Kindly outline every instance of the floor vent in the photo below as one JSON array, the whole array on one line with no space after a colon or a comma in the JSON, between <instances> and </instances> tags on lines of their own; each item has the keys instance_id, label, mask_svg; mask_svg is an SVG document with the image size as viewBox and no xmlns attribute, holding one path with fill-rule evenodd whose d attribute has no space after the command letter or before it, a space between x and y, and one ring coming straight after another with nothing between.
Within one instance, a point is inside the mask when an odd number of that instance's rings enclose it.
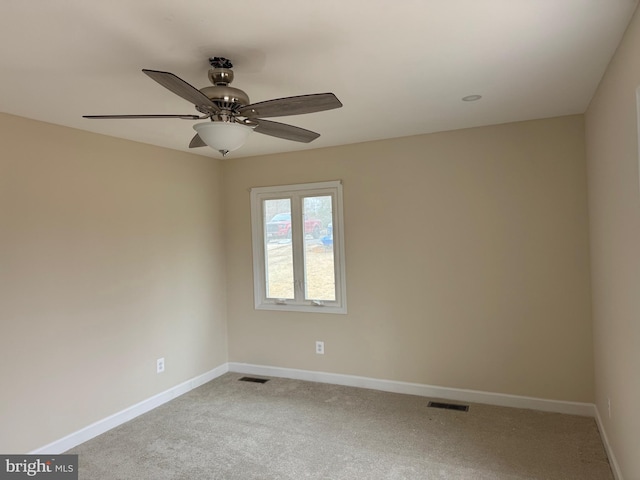
<instances>
[{"instance_id":1,"label":"floor vent","mask_svg":"<svg viewBox=\"0 0 640 480\"><path fill-rule=\"evenodd\" d=\"M428 404L428 407L443 409L452 410L462 411L466 412L470 409L468 405L453 404L449 403L435 402L431 402L431 400Z\"/></svg>"},{"instance_id":2,"label":"floor vent","mask_svg":"<svg viewBox=\"0 0 640 480\"><path fill-rule=\"evenodd\" d=\"M255 383L259 383L263 384L270 380L268 379L252 377L243 377L238 380L240 381L251 382Z\"/></svg>"}]
</instances>

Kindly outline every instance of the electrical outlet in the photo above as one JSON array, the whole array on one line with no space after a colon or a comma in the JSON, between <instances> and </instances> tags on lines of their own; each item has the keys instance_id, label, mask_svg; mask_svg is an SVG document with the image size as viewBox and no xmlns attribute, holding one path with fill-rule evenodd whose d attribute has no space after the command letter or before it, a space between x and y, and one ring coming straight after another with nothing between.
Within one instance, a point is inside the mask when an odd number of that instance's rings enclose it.
<instances>
[{"instance_id":1,"label":"electrical outlet","mask_svg":"<svg viewBox=\"0 0 640 480\"><path fill-rule=\"evenodd\" d=\"M165 362L164 358L161 358L157 359L157 372L158 374L164 372L165 368Z\"/></svg>"},{"instance_id":2,"label":"electrical outlet","mask_svg":"<svg viewBox=\"0 0 640 480\"><path fill-rule=\"evenodd\" d=\"M322 354L322 356L325 352L324 351L324 342L322 341L316 341L316 354Z\"/></svg>"}]
</instances>

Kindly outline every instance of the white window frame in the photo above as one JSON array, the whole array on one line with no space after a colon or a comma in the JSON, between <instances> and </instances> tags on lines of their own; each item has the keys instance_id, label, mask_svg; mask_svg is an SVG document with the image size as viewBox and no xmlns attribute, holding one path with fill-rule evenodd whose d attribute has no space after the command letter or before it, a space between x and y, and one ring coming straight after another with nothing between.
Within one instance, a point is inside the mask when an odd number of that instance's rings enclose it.
<instances>
[{"instance_id":1,"label":"white window frame","mask_svg":"<svg viewBox=\"0 0 640 480\"><path fill-rule=\"evenodd\" d=\"M250 192L251 202L251 212L255 309L260 310L273 310L305 312L347 314L344 243L342 183L338 181L251 188ZM303 270L304 246L304 236L302 223L302 208L303 198L313 196L331 196L332 200L335 291L335 301L304 300L305 291ZM295 299L276 299L267 297L265 242L265 223L263 207L265 200L291 198L291 224L294 270L294 283Z\"/></svg>"}]
</instances>

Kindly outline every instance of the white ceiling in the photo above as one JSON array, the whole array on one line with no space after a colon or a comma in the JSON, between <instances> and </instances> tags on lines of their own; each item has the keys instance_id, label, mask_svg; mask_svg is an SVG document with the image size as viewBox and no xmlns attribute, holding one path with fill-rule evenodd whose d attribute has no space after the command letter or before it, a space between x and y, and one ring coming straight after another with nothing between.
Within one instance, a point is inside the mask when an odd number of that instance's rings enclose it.
<instances>
[{"instance_id":1,"label":"white ceiling","mask_svg":"<svg viewBox=\"0 0 640 480\"><path fill-rule=\"evenodd\" d=\"M110 0L1 0L0 5L0 111L52 123L219 158L220 154L207 147L188 150L194 120L86 120L82 114L196 114L194 107L144 75L141 68L172 72L198 88L207 87L208 56L225 56L233 61L235 74L234 86L248 92L252 102L308 93L334 92L345 106L338 110L273 119L319 132L322 137L307 145L254 133L243 147L228 158L313 148L584 112L634 11L637 0ZM462 96L482 94L480 102L462 102Z\"/></svg>"}]
</instances>

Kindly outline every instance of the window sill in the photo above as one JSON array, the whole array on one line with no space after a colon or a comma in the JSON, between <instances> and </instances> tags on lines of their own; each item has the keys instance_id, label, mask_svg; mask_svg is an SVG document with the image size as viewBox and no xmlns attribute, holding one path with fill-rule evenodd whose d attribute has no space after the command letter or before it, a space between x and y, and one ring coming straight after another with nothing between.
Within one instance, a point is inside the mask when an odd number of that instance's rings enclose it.
<instances>
[{"instance_id":1,"label":"window sill","mask_svg":"<svg viewBox=\"0 0 640 480\"><path fill-rule=\"evenodd\" d=\"M346 306L321 305L311 305L289 304L263 303L254 305L256 310L288 311L327 314L347 314L347 310Z\"/></svg>"}]
</instances>

